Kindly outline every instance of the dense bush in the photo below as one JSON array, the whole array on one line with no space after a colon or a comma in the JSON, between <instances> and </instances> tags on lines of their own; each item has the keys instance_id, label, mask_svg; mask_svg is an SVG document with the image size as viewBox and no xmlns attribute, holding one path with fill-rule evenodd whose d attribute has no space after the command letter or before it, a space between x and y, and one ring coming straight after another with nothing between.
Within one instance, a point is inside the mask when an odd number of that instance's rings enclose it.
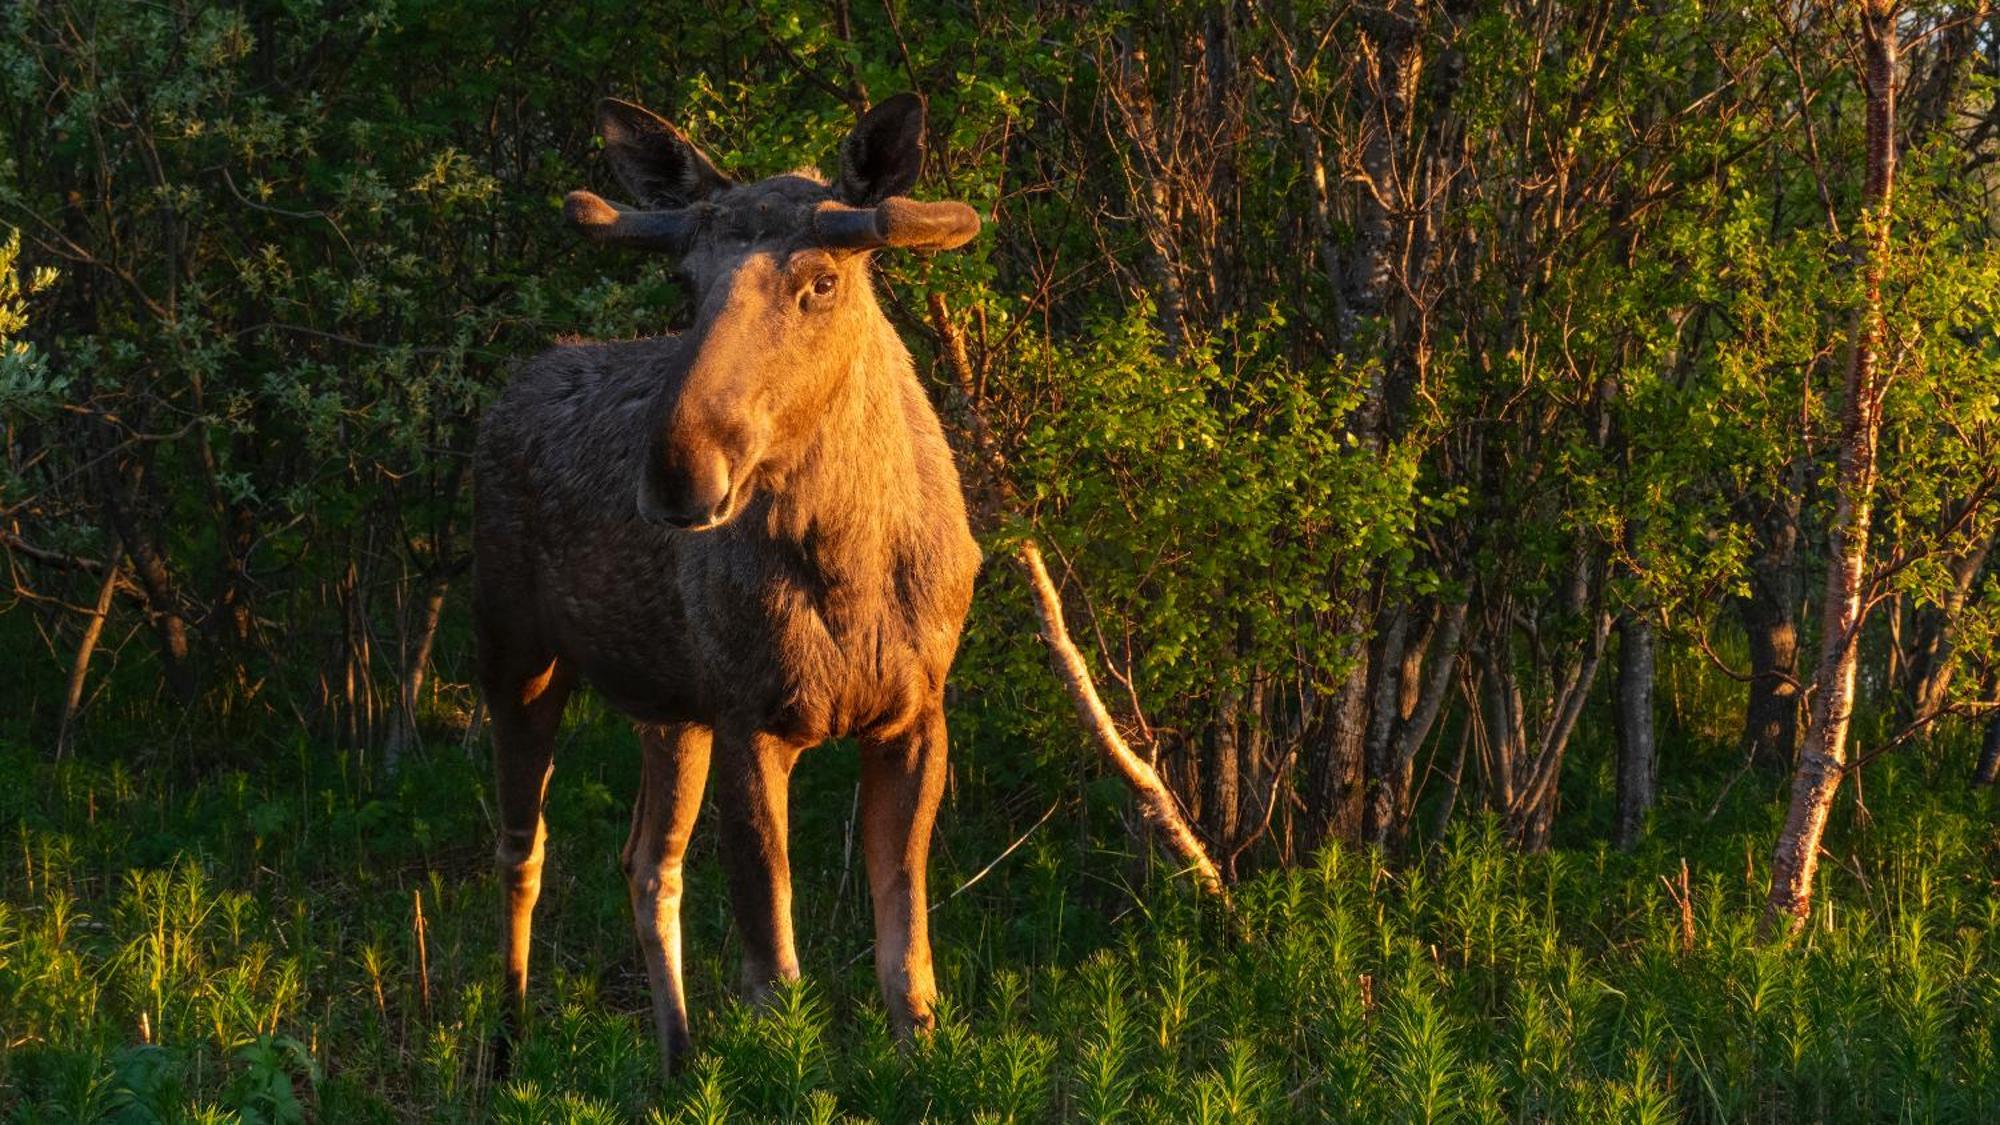
<instances>
[{"instance_id":1,"label":"dense bush","mask_svg":"<svg viewBox=\"0 0 2000 1125\"><path fill-rule=\"evenodd\" d=\"M726 168L763 175L827 158L858 106L907 86L930 103L928 194L969 199L997 221L969 253L881 260L891 315L930 367L925 291L943 293L971 339L980 401L1010 479L983 480L991 548L1034 533L1053 549L1123 712L1217 847L1251 862L1293 861L1321 837L1400 836L1417 772L1445 771L1532 846L1546 839L1571 720L1637 631L1685 648L1728 626L1727 606L1803 624L1824 521L1833 396L1853 303L1858 93L1837 56L1840 21L1674 6L1600 25L1576 13L1534 23L1494 8L1270 11L1167 4L1152 24L1062 3L823 12L800 4L638 6L612 21L584 8L528 18L507 4L141 5L49 1L6 14L0 208L22 234L21 270L61 270L34 299L25 335L39 359L9 361L0 503L18 610L0 624L33 658L35 730L68 729L59 677L78 666L96 712L150 707L159 689L252 733L274 717L371 754L461 726L471 710L458 581L468 562L466 458L479 411L517 359L560 335L624 336L668 330L685 314L665 262L584 247L556 220L561 193L605 178L591 141L594 100L619 93L668 111ZM1988 696L1995 364L1986 134L1945 128L1989 99L1980 23L1940 8L1911 37L1908 143L1889 283L1899 326L1882 487L1890 627L1870 652L1920 714ZM1018 593L990 571L961 675L964 718L1071 760ZM1748 674L1765 692L1801 671L1751 644ZM1404 721L1430 679L1445 689L1439 722ZM102 589L105 660L79 642Z\"/></svg>"}]
</instances>

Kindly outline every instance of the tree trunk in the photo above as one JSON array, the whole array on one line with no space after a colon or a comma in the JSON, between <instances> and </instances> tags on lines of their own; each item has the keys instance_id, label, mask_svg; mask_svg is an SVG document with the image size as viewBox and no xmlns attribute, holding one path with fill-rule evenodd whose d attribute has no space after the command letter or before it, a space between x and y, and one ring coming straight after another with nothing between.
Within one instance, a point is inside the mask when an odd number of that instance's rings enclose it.
<instances>
[{"instance_id":1,"label":"tree trunk","mask_svg":"<svg viewBox=\"0 0 2000 1125\"><path fill-rule=\"evenodd\" d=\"M1504 650L1508 639L1503 635L1481 652L1484 720L1487 737L1481 764L1486 781L1487 806L1504 815L1516 804L1516 776L1526 756L1526 739L1523 702L1513 669L1511 654Z\"/></svg>"},{"instance_id":2,"label":"tree trunk","mask_svg":"<svg viewBox=\"0 0 2000 1125\"><path fill-rule=\"evenodd\" d=\"M1884 332L1882 287L1888 253L1895 158L1895 90L1898 44L1892 0L1870 0L1861 16L1865 65L1867 158L1862 227L1866 238L1863 303L1858 312L1842 407L1834 518L1831 525L1812 727L1800 755L1785 825L1774 851L1772 881L1763 922L1766 933L1798 931L1809 913L1821 842L1836 790L1844 773L1847 736L1852 717L1861 630L1865 618L1866 576L1883 389L1879 352Z\"/></svg>"},{"instance_id":3,"label":"tree trunk","mask_svg":"<svg viewBox=\"0 0 2000 1125\"><path fill-rule=\"evenodd\" d=\"M1241 695L1234 685L1224 687L1221 705L1209 738L1213 751L1209 774L1210 788L1208 814L1209 835L1221 856L1228 857L1233 850L1239 834L1243 764L1240 716Z\"/></svg>"},{"instance_id":4,"label":"tree trunk","mask_svg":"<svg viewBox=\"0 0 2000 1125\"><path fill-rule=\"evenodd\" d=\"M1437 803L1432 826L1433 838L1442 839L1455 809L1462 786L1463 773L1473 735L1477 712L1471 697L1476 693L1468 689L1465 716L1451 769L1445 777L1444 790Z\"/></svg>"},{"instance_id":5,"label":"tree trunk","mask_svg":"<svg viewBox=\"0 0 2000 1125\"><path fill-rule=\"evenodd\" d=\"M1950 598L1944 606L1917 604L1911 613L1906 674L1899 685L1902 689L1901 709L1907 721L1920 721L1932 715L1948 690L1952 672L1950 622L1959 607L1957 598ZM1928 738L1927 728L1921 737Z\"/></svg>"},{"instance_id":6,"label":"tree trunk","mask_svg":"<svg viewBox=\"0 0 2000 1125\"><path fill-rule=\"evenodd\" d=\"M1954 554L1946 564L1953 581L1942 606L1919 606L1914 615L1915 625L1908 681L1909 693L1906 703L1910 720L1921 724L1933 719L1945 705L1956 666L1953 632L1956 620L1972 595L1975 584L1996 541L1990 537L1969 550ZM1924 727L1926 738L1930 727Z\"/></svg>"},{"instance_id":7,"label":"tree trunk","mask_svg":"<svg viewBox=\"0 0 2000 1125\"><path fill-rule=\"evenodd\" d=\"M1414 7L1408 0L1390 0L1367 16L1363 29L1372 48L1357 57L1352 84L1359 164L1368 187L1360 191L1351 252L1342 275L1336 345L1358 359L1361 348L1372 348L1386 361L1371 366L1363 396L1348 424L1356 441L1380 456L1389 440L1387 360L1399 350L1390 335L1388 314L1400 244L1408 224L1400 205L1399 159L1408 147L1412 96L1421 62ZM1346 626L1355 639L1356 665L1339 690L1319 790L1330 835L1353 842L1369 833L1371 735L1376 728L1376 699L1396 699L1393 682L1400 665L1401 636L1395 637L1396 662L1384 665L1381 650L1391 641L1385 630L1370 631L1397 618L1381 613L1385 594L1378 589L1371 595L1358 595Z\"/></svg>"},{"instance_id":8,"label":"tree trunk","mask_svg":"<svg viewBox=\"0 0 2000 1125\"><path fill-rule=\"evenodd\" d=\"M1609 618L1600 614L1582 652L1575 657L1558 681L1560 686L1551 699L1552 708L1527 775L1520 786L1516 805L1509 818L1519 845L1527 852L1545 851L1552 834L1554 816L1559 802L1561 770L1567 747L1596 680L1609 632ZM1522 750L1527 749L1523 731Z\"/></svg>"},{"instance_id":9,"label":"tree trunk","mask_svg":"<svg viewBox=\"0 0 2000 1125\"><path fill-rule=\"evenodd\" d=\"M2000 780L2000 712L1996 712L1987 722L1985 730L1981 755L1975 770L1974 784L1978 786L1989 786Z\"/></svg>"},{"instance_id":10,"label":"tree trunk","mask_svg":"<svg viewBox=\"0 0 2000 1125\"><path fill-rule=\"evenodd\" d=\"M1887 596L1881 614L1887 634L1887 642L1883 647L1883 675L1880 682L1892 698L1907 699L1913 694L1911 658L1915 655L1907 651L1905 622L1911 615L1906 613L1908 600L1902 592L1895 592ZM1913 622L1908 630L1913 645L1917 630Z\"/></svg>"},{"instance_id":11,"label":"tree trunk","mask_svg":"<svg viewBox=\"0 0 2000 1125\"><path fill-rule=\"evenodd\" d=\"M415 637L406 658L399 685L397 723L384 750L384 766L392 774L397 771L402 752L418 744L417 709L422 690L428 678L428 670L449 587L449 579L439 578L429 582L419 616Z\"/></svg>"},{"instance_id":12,"label":"tree trunk","mask_svg":"<svg viewBox=\"0 0 2000 1125\"><path fill-rule=\"evenodd\" d=\"M1185 340L1185 302L1175 250L1177 242L1173 220L1173 201L1169 193L1167 169L1161 153L1152 95L1147 86L1147 55L1142 45L1131 42L1118 45L1116 62L1105 71L1114 79L1106 87L1120 116L1124 137L1137 161L1139 181L1130 185L1148 247L1147 263L1154 291L1157 320L1169 354L1179 354Z\"/></svg>"},{"instance_id":13,"label":"tree trunk","mask_svg":"<svg viewBox=\"0 0 2000 1125\"><path fill-rule=\"evenodd\" d=\"M1628 615L1619 622L1620 652L1617 679L1617 817L1613 842L1621 849L1632 850L1642 836L1645 818L1656 801L1657 751L1654 717L1655 639L1652 623L1639 615Z\"/></svg>"},{"instance_id":14,"label":"tree trunk","mask_svg":"<svg viewBox=\"0 0 2000 1125\"><path fill-rule=\"evenodd\" d=\"M1400 832L1406 829L1413 810L1412 783L1414 760L1434 726L1457 673L1458 661L1469 605L1468 599L1461 598L1444 608L1438 636L1429 647L1430 670L1399 733L1398 770L1399 837L1391 843L1400 844ZM1461 745L1459 764L1453 769L1452 784L1455 791L1463 761L1463 749ZM1406 670L1406 677L1413 679L1416 670Z\"/></svg>"},{"instance_id":15,"label":"tree trunk","mask_svg":"<svg viewBox=\"0 0 2000 1125\"><path fill-rule=\"evenodd\" d=\"M1789 769L1797 751L1801 702L1798 660L1798 613L1804 597L1804 580L1798 548L1801 499L1805 489L1806 458L1796 456L1787 468L1787 485L1778 497L1745 498L1741 503L1743 517L1756 535L1758 550L1750 561L1749 594L1735 603L1746 637L1749 660L1749 678L1742 737L1746 757L1774 774Z\"/></svg>"},{"instance_id":16,"label":"tree trunk","mask_svg":"<svg viewBox=\"0 0 2000 1125\"><path fill-rule=\"evenodd\" d=\"M1417 7L1411 0L1386 0L1363 13L1360 24L1368 48L1358 54L1353 85L1360 171L1368 187L1358 194L1358 214L1344 305L1348 322L1339 326L1340 345L1347 350L1363 342L1364 330L1378 327L1387 314L1400 249L1407 244L1410 216L1403 204L1404 164L1411 146L1414 97L1423 62ZM1358 428L1376 435L1388 429L1387 362L1374 369ZM1384 357L1396 351L1393 341L1385 341Z\"/></svg>"},{"instance_id":17,"label":"tree trunk","mask_svg":"<svg viewBox=\"0 0 2000 1125\"><path fill-rule=\"evenodd\" d=\"M122 483L115 473L107 475L103 502L107 518L133 565L133 572L146 599L148 611L158 635L163 672L170 689L178 700L186 703L194 698L196 687L189 661L189 649L186 624L180 612L171 574L154 543L139 526L134 515L121 496Z\"/></svg>"},{"instance_id":18,"label":"tree trunk","mask_svg":"<svg viewBox=\"0 0 2000 1125\"><path fill-rule=\"evenodd\" d=\"M1441 607L1436 625L1420 643L1406 646L1399 674L1400 686L1392 732L1379 773L1380 793L1371 810L1375 818L1370 840L1389 849L1402 847L1411 814L1414 761L1434 726L1455 674L1469 603L1461 599Z\"/></svg>"},{"instance_id":19,"label":"tree trunk","mask_svg":"<svg viewBox=\"0 0 2000 1125\"><path fill-rule=\"evenodd\" d=\"M1394 737L1401 723L1402 677L1410 613L1400 605L1387 613L1371 656L1374 682L1368 695L1370 715L1366 729L1365 756L1367 767L1364 829L1369 843L1386 848L1397 825L1398 788L1396 784L1399 747Z\"/></svg>"},{"instance_id":20,"label":"tree trunk","mask_svg":"<svg viewBox=\"0 0 2000 1125\"><path fill-rule=\"evenodd\" d=\"M1258 794L1267 792L1277 764L1268 757L1271 741L1268 708L1268 691L1264 671L1259 665L1251 668L1251 682L1244 695L1243 721L1238 738L1242 765L1240 786L1249 815L1262 822L1266 809ZM1248 838L1249 832L1239 833L1239 840ZM1231 846L1241 847L1240 842Z\"/></svg>"},{"instance_id":21,"label":"tree trunk","mask_svg":"<svg viewBox=\"0 0 2000 1125\"><path fill-rule=\"evenodd\" d=\"M1772 576L1779 588L1753 577L1751 596L1736 601L1748 646L1750 669L1742 738L1747 756L1762 767L1775 771L1789 767L1797 748L1799 708L1797 651L1798 635L1794 614L1797 603L1783 588L1797 585L1796 560Z\"/></svg>"},{"instance_id":22,"label":"tree trunk","mask_svg":"<svg viewBox=\"0 0 2000 1125\"><path fill-rule=\"evenodd\" d=\"M1332 698L1331 714L1325 722L1326 738L1315 763L1312 780L1313 822L1309 845L1316 848L1332 839L1354 844L1362 838L1366 735L1371 644L1366 637L1366 615L1357 609L1348 614L1347 623L1355 664Z\"/></svg>"},{"instance_id":23,"label":"tree trunk","mask_svg":"<svg viewBox=\"0 0 2000 1125\"><path fill-rule=\"evenodd\" d=\"M1428 211L1441 210L1444 193L1423 191L1436 150L1418 130L1417 95L1426 56L1427 10L1412 0L1382 0L1356 15L1364 47L1356 53L1345 83L1344 114L1337 122L1320 120L1306 97L1302 55L1310 55L1311 32L1293 25L1289 8L1281 8L1268 22L1277 49L1272 68L1294 129L1304 175L1311 192L1308 222L1334 305L1333 348L1357 363L1372 356L1361 400L1346 423L1356 443L1381 456L1401 432L1403 410L1426 354L1423 324L1429 309L1420 297L1430 252L1419 240ZM1343 576L1351 603L1338 628L1352 639L1352 667L1323 710L1324 740L1309 761L1310 824L1317 838L1386 841L1400 828L1397 731L1406 718L1398 703L1410 694L1401 657L1411 605L1405 593L1383 585L1377 572ZM1351 207L1341 214L1327 175L1330 162L1355 186Z\"/></svg>"}]
</instances>

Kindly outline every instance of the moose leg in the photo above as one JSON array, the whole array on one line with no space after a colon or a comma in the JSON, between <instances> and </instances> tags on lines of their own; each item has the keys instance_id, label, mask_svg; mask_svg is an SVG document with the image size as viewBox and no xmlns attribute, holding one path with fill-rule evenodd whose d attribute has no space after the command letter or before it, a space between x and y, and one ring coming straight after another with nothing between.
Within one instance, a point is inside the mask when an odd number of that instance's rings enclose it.
<instances>
[{"instance_id":1,"label":"moose leg","mask_svg":"<svg viewBox=\"0 0 2000 1125\"><path fill-rule=\"evenodd\" d=\"M699 811L708 768L711 738L708 728L692 725L640 728L643 758L641 783L623 859L628 878L636 931L647 968L656 1031L663 1064L669 1073L691 1045L683 981L680 916L683 858Z\"/></svg>"},{"instance_id":2,"label":"moose leg","mask_svg":"<svg viewBox=\"0 0 2000 1125\"><path fill-rule=\"evenodd\" d=\"M717 754L718 807L722 816L721 851L743 952L743 981L746 997L753 1003L768 1002L774 983L799 979L799 966L793 939L790 880L787 851L789 776L800 748L763 733L727 739Z\"/></svg>"},{"instance_id":3,"label":"moose leg","mask_svg":"<svg viewBox=\"0 0 2000 1125\"><path fill-rule=\"evenodd\" d=\"M898 738L863 742L861 811L864 852L870 882L876 933L875 959L878 978L894 1031L901 1039L929 1031L933 1025L932 1006L937 994L928 935L927 864L931 834L945 779L948 737L942 707L937 707Z\"/></svg>"},{"instance_id":4,"label":"moose leg","mask_svg":"<svg viewBox=\"0 0 2000 1125\"><path fill-rule=\"evenodd\" d=\"M552 659L539 672L522 678L488 679L486 697L492 717L500 828L497 855L505 896L503 946L508 1002L504 1013L505 1027L496 1069L504 1072L506 1046L518 1036L525 1014L532 912L540 893L546 831L541 814L552 766L555 735L574 681L569 669Z\"/></svg>"}]
</instances>

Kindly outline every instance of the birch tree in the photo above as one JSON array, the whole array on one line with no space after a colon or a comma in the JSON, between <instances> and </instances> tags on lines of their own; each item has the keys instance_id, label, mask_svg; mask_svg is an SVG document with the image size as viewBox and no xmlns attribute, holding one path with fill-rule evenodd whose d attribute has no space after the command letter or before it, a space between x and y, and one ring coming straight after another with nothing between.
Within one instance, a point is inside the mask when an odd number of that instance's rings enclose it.
<instances>
[{"instance_id":1,"label":"birch tree","mask_svg":"<svg viewBox=\"0 0 2000 1125\"><path fill-rule=\"evenodd\" d=\"M1821 844L1836 791L1845 773L1848 736L1854 712L1861 632L1868 610L1867 568L1885 384L1883 281L1891 248L1890 233L1896 166L1896 89L1899 46L1896 4L1891 0L1866 0L1859 19L1866 112L1866 165L1861 224L1862 288L1842 397L1834 510L1824 586L1818 669L1815 675L1811 725L1794 775L1789 810L1775 849L1764 923L1767 932L1799 930L1810 910Z\"/></svg>"}]
</instances>

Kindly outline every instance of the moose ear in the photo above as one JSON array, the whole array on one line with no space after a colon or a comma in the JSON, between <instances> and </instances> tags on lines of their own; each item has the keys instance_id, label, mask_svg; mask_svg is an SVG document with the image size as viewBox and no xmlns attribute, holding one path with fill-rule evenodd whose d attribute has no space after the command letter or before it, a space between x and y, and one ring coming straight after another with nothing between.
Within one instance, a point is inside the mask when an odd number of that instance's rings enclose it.
<instances>
[{"instance_id":1,"label":"moose ear","mask_svg":"<svg viewBox=\"0 0 2000 1125\"><path fill-rule=\"evenodd\" d=\"M677 128L640 106L617 99L606 99L599 107L598 124L608 158L619 181L640 207L657 208L683 207L706 199L733 185Z\"/></svg>"},{"instance_id":2,"label":"moose ear","mask_svg":"<svg viewBox=\"0 0 2000 1125\"><path fill-rule=\"evenodd\" d=\"M888 99L866 112L841 146L837 196L843 202L856 206L867 206L907 192L917 180L923 163L925 114L921 101L912 93L902 93Z\"/></svg>"}]
</instances>

